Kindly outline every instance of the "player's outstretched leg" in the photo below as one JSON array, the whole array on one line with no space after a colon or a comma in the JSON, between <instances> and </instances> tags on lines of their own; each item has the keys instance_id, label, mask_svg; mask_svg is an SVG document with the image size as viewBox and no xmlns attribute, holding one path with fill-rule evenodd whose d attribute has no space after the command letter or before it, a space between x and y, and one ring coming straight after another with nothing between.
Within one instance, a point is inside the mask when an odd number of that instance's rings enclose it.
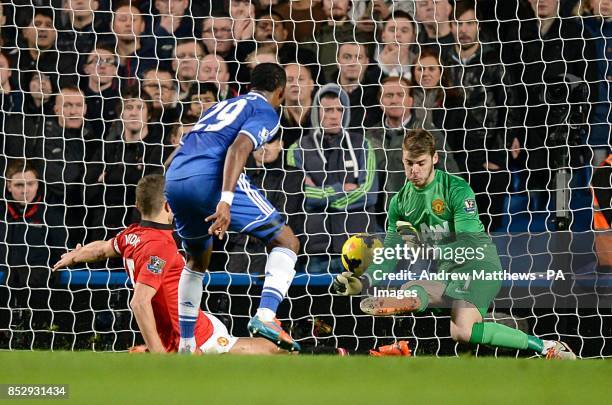
<instances>
[{"instance_id":1,"label":"player's outstretched leg","mask_svg":"<svg viewBox=\"0 0 612 405\"><path fill-rule=\"evenodd\" d=\"M256 314L250 321L248 325L249 332L254 336L262 337L273 342L283 349L290 351L300 351L300 345L293 340L289 334L284 331L276 317L277 308L286 295L295 274L295 265L299 248L299 242L289 227L284 226L268 247L270 251L265 270L265 279L259 307Z\"/></svg>"},{"instance_id":2,"label":"player's outstretched leg","mask_svg":"<svg viewBox=\"0 0 612 405\"><path fill-rule=\"evenodd\" d=\"M206 242L210 245L197 257L190 256L185 267L182 272L179 282L178 293L178 302L179 322L180 336L179 353L191 353L196 350L195 329L196 322L199 314L202 294L203 291L202 284L204 273L208 267L212 250L212 244L209 238Z\"/></svg>"},{"instance_id":3,"label":"player's outstretched leg","mask_svg":"<svg viewBox=\"0 0 612 405\"><path fill-rule=\"evenodd\" d=\"M495 347L525 350L532 350L551 359L558 359L575 360L576 356L566 343L541 339L535 336L529 335L522 331L505 325L493 322L483 322L481 312L485 312L485 308L478 309L472 304L465 301L454 301L451 313L451 337L456 341L473 344L483 344Z\"/></svg>"}]
</instances>

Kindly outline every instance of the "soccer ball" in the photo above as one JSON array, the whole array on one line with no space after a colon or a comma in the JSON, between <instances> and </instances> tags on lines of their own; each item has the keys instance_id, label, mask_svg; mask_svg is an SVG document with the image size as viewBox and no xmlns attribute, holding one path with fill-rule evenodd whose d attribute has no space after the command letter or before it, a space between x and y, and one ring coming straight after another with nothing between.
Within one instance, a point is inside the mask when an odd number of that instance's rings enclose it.
<instances>
[{"instance_id":1,"label":"soccer ball","mask_svg":"<svg viewBox=\"0 0 612 405\"><path fill-rule=\"evenodd\" d=\"M362 275L372 262L375 248L382 248L383 246L382 242L375 236L364 234L358 234L347 239L342 248L342 254L341 258L344 268L358 277Z\"/></svg>"}]
</instances>

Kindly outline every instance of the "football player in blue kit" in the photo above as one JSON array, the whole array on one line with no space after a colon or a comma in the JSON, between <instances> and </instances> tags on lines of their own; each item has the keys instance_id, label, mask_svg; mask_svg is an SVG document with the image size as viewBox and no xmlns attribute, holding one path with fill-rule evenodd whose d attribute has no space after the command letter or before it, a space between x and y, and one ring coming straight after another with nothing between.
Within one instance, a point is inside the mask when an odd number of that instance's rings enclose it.
<instances>
[{"instance_id":1,"label":"football player in blue kit","mask_svg":"<svg viewBox=\"0 0 612 405\"><path fill-rule=\"evenodd\" d=\"M248 324L249 333L275 342L280 348L299 352L300 346L281 327L276 317L277 307L284 298L294 277L299 241L278 212L243 173L246 160L253 150L257 149L274 137L279 128L279 117L275 109L281 105L286 79L284 69L273 63L258 64L252 73L251 91L244 95L216 103L205 112L190 132L183 137L166 174L166 198L175 216L177 231L188 254L188 259L181 275L178 291L180 338L179 352L187 353L195 351L194 326L200 309L203 276L210 262L213 236L222 239L227 230L249 234L267 243L269 253L265 270L265 279L258 311Z\"/></svg>"}]
</instances>

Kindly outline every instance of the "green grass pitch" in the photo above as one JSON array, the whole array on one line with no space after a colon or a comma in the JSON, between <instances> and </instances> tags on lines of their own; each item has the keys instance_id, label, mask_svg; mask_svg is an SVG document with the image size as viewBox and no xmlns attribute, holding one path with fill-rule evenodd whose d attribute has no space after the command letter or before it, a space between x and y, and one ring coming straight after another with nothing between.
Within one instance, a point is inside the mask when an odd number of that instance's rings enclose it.
<instances>
[{"instance_id":1,"label":"green grass pitch","mask_svg":"<svg viewBox=\"0 0 612 405\"><path fill-rule=\"evenodd\" d=\"M70 402L84 403L175 404L181 403L222 404L406 404L510 403L573 404L605 403L610 400L612 385L612 362L597 360L567 362L538 359L452 358L390 358L307 356L252 357L248 356L165 356L78 352L0 352L0 383L23 384L69 384Z\"/></svg>"}]
</instances>

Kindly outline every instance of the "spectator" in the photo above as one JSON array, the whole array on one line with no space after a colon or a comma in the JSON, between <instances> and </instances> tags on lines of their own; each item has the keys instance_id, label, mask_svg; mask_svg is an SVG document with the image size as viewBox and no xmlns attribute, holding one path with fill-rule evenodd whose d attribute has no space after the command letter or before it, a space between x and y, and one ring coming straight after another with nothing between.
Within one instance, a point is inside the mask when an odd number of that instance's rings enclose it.
<instances>
[{"instance_id":1,"label":"spectator","mask_svg":"<svg viewBox=\"0 0 612 405\"><path fill-rule=\"evenodd\" d=\"M393 13L400 12L409 15L414 14L414 6L411 1L393 0L374 0L372 1L354 1L352 9L352 18L356 23L357 29L364 32L373 32L377 22L387 20Z\"/></svg>"},{"instance_id":2,"label":"spectator","mask_svg":"<svg viewBox=\"0 0 612 405\"><path fill-rule=\"evenodd\" d=\"M81 88L85 97L87 108L86 118L90 124L93 134L97 136L97 142L88 142L86 145L86 160L91 160L95 151L102 147L101 142L113 121L117 119L116 110L116 105L120 101L118 71L119 57L115 55L112 49L105 45L97 45L93 53L89 54L84 69L85 77L82 81Z\"/></svg>"},{"instance_id":3,"label":"spectator","mask_svg":"<svg viewBox=\"0 0 612 405\"><path fill-rule=\"evenodd\" d=\"M610 84L612 80L612 2L608 0L588 0L581 3L584 7L582 20L591 37L590 42L594 50L594 56L597 66L597 87L598 98L595 99L596 103L592 108L590 120L591 130L588 143L593 149L593 162L597 163L605 159L608 153L611 144L610 137L612 118L612 88Z\"/></svg>"},{"instance_id":4,"label":"spectator","mask_svg":"<svg viewBox=\"0 0 612 405\"><path fill-rule=\"evenodd\" d=\"M238 85L242 93L244 94L248 92L250 87L249 83L251 82L251 73L256 66L261 63L279 63L276 51L274 47L262 46L247 55L241 67L239 77L239 81Z\"/></svg>"},{"instance_id":5,"label":"spectator","mask_svg":"<svg viewBox=\"0 0 612 405\"><path fill-rule=\"evenodd\" d=\"M0 97L1 95L0 104L0 113L2 117L0 120L0 128L3 128L4 117L4 113L11 112L21 112L23 107L23 94L13 82L12 78L13 74L13 70L10 65L10 61L4 53L0 53Z\"/></svg>"},{"instance_id":6,"label":"spectator","mask_svg":"<svg viewBox=\"0 0 612 405\"><path fill-rule=\"evenodd\" d=\"M196 26L188 10L189 0L155 0L154 4L157 12L154 17L153 24L153 33L156 43L156 56L161 61L164 66L170 65L170 58L174 64L174 49L178 54L178 42L182 39L200 37L199 27Z\"/></svg>"},{"instance_id":7,"label":"spectator","mask_svg":"<svg viewBox=\"0 0 612 405\"><path fill-rule=\"evenodd\" d=\"M380 69L374 64L370 64L365 45L353 42L339 44L338 51L338 70L330 76L334 82L338 83L349 96L351 112L350 113L350 127L357 127L369 126L378 121L380 115L377 106L377 94L379 90L379 83L381 75Z\"/></svg>"},{"instance_id":8,"label":"spectator","mask_svg":"<svg viewBox=\"0 0 612 405\"><path fill-rule=\"evenodd\" d=\"M182 114L182 106L178 106L178 93L177 84L171 72L167 70L159 68L150 68L143 73L142 85L142 89L145 94L152 102L152 110L149 112L151 121L166 124L172 124L177 122Z\"/></svg>"},{"instance_id":9,"label":"spectator","mask_svg":"<svg viewBox=\"0 0 612 405\"><path fill-rule=\"evenodd\" d=\"M24 102L23 111L27 116L36 115L35 119L42 118L43 115L53 115L54 94L58 93L54 88L51 79L48 75L35 71L32 74L28 83L26 83L28 90L24 96Z\"/></svg>"},{"instance_id":10,"label":"spectator","mask_svg":"<svg viewBox=\"0 0 612 405\"><path fill-rule=\"evenodd\" d=\"M453 37L451 32L450 17L452 11L452 7L449 0L417 0L415 3L415 19L419 24L419 33L417 40L420 45L428 45L437 48L439 54L443 55L453 47Z\"/></svg>"},{"instance_id":11,"label":"spectator","mask_svg":"<svg viewBox=\"0 0 612 405\"><path fill-rule=\"evenodd\" d=\"M279 63L275 49L272 47L260 47L249 54L245 59L245 63L248 69L249 73L249 79L246 83L250 83L250 73L258 64L263 63Z\"/></svg>"},{"instance_id":12,"label":"spectator","mask_svg":"<svg viewBox=\"0 0 612 405\"><path fill-rule=\"evenodd\" d=\"M289 166L303 170L305 177L305 206L306 212L305 227L306 239L302 244L306 253L311 255L306 269L313 274L329 270L333 272L343 271L339 255L343 244L349 235L361 232L371 232L376 230L374 219L370 213L376 203L378 188L375 156L370 144L361 133L347 131L350 120L349 98L339 85L329 84L320 89L315 96L311 116L313 131L289 148L287 159Z\"/></svg>"},{"instance_id":13,"label":"spectator","mask_svg":"<svg viewBox=\"0 0 612 405\"><path fill-rule=\"evenodd\" d=\"M174 49L174 57L172 63L172 68L176 73L176 77L179 84L179 101L185 101L189 98L192 85L196 82L199 68L199 62L204 56L204 51L201 43L193 38L178 40Z\"/></svg>"},{"instance_id":14,"label":"spectator","mask_svg":"<svg viewBox=\"0 0 612 405\"><path fill-rule=\"evenodd\" d=\"M411 81L411 71L416 59L416 55L413 51L416 41L416 24L410 15L404 12L398 11L387 17L384 21L381 37L381 41L378 45L374 59L378 64L382 72L386 76L401 76Z\"/></svg>"},{"instance_id":15,"label":"spectator","mask_svg":"<svg viewBox=\"0 0 612 405\"><path fill-rule=\"evenodd\" d=\"M16 23L12 15L14 13L14 9L11 5L4 3L0 3L0 48L11 49L15 47L16 31Z\"/></svg>"},{"instance_id":16,"label":"spectator","mask_svg":"<svg viewBox=\"0 0 612 405\"><path fill-rule=\"evenodd\" d=\"M233 38L237 41L252 40L254 35L255 26L254 22L256 11L256 4L257 0L225 0L226 10L233 22Z\"/></svg>"},{"instance_id":17,"label":"spectator","mask_svg":"<svg viewBox=\"0 0 612 405\"><path fill-rule=\"evenodd\" d=\"M62 204L68 206L82 206L81 190L85 152L85 141L93 138L91 131L85 120L85 116L87 109L83 93L77 87L63 87L55 99L54 114L57 118L48 118L44 120L44 125L32 127L27 120L24 129L24 133L29 142L26 150L27 156L32 158L46 184L46 201L55 204Z\"/></svg>"},{"instance_id":18,"label":"spectator","mask_svg":"<svg viewBox=\"0 0 612 405\"><path fill-rule=\"evenodd\" d=\"M463 168L457 165L455 158L455 152L465 150L464 141L469 126L473 125L473 120L467 118L467 112L464 107L462 99L458 93L450 89L447 77L442 75L442 68L436 48L423 47L412 72L415 85L411 90L413 101L413 111L416 127L425 129L433 134L438 148L445 148L447 153L446 165L442 169L450 173L456 173ZM478 144L478 136L484 136L484 131L470 133L469 141Z\"/></svg>"},{"instance_id":19,"label":"spectator","mask_svg":"<svg viewBox=\"0 0 612 405\"><path fill-rule=\"evenodd\" d=\"M0 53L0 129L3 133L0 137L0 172L3 173L6 166L6 160L7 156L19 156L22 151L18 149L21 144L15 145L11 144L12 138L6 134L5 127L5 121L8 117L9 120L17 114L22 112L23 104L23 93L16 89L11 79L13 73L10 67L8 58L2 53ZM2 184L0 181L0 188Z\"/></svg>"},{"instance_id":20,"label":"spectator","mask_svg":"<svg viewBox=\"0 0 612 405\"><path fill-rule=\"evenodd\" d=\"M411 95L412 87L406 79L399 77L390 77L383 79L379 97L383 112L381 121L366 130L366 137L371 144L376 155L377 169L380 188L384 198L379 198L376 213L386 213L390 198L403 187L406 181L406 176L404 170L402 154L402 148L404 136L407 130L420 128L413 112L413 99ZM444 141L444 135L439 131L434 131L439 158L436 168L441 169L448 168L454 172L458 171L457 165L453 158L444 152L451 149ZM381 218L380 225L384 227L385 218Z\"/></svg>"},{"instance_id":21,"label":"spectator","mask_svg":"<svg viewBox=\"0 0 612 405\"><path fill-rule=\"evenodd\" d=\"M195 124L189 124L182 123L175 125L173 129L169 134L166 141L165 140L165 145L171 146L175 148L179 145L181 140L183 136L191 131L194 125Z\"/></svg>"},{"instance_id":22,"label":"spectator","mask_svg":"<svg viewBox=\"0 0 612 405\"><path fill-rule=\"evenodd\" d=\"M282 16L273 10L268 11L262 11L257 14L257 20L255 30L255 37L258 47L271 47L276 49L276 54L280 64L285 64L295 62L314 68L317 63L316 55L311 51L303 47L300 48L295 42L288 40L289 32L284 21Z\"/></svg>"},{"instance_id":23,"label":"spectator","mask_svg":"<svg viewBox=\"0 0 612 405\"><path fill-rule=\"evenodd\" d=\"M253 51L254 47L252 41L246 41L242 42L240 47L236 47L237 44L232 32L233 21L229 15L225 14L219 14L208 17L204 17L202 35L203 43L207 53L210 54L223 57L227 64L229 75L229 82L236 82L240 62L244 61L246 55Z\"/></svg>"},{"instance_id":24,"label":"spectator","mask_svg":"<svg viewBox=\"0 0 612 405\"><path fill-rule=\"evenodd\" d=\"M252 157L247 161L245 174L249 177L251 183L261 190L268 201L282 214L287 218L287 223L298 237L303 237L304 222L303 205L304 198L302 192L303 174L294 167L289 167L284 163L283 154L283 143L278 135L275 138L252 153ZM264 274L266 259L266 249L265 244L244 234L232 234L227 243L228 261L225 268L242 269L248 269L249 273Z\"/></svg>"},{"instance_id":25,"label":"spectator","mask_svg":"<svg viewBox=\"0 0 612 405\"><path fill-rule=\"evenodd\" d=\"M231 86L229 69L225 61L220 55L206 55L201 59L197 79L200 82L209 82L215 84L219 90L218 99L221 101L237 96L238 92Z\"/></svg>"},{"instance_id":26,"label":"spectator","mask_svg":"<svg viewBox=\"0 0 612 405\"><path fill-rule=\"evenodd\" d=\"M194 125L194 123L189 121L187 122L183 121L183 122L173 125L171 129L166 132L163 143L163 157L162 159L167 169L169 163L168 159L180 144L182 137L186 134L190 132Z\"/></svg>"},{"instance_id":27,"label":"spectator","mask_svg":"<svg viewBox=\"0 0 612 405\"><path fill-rule=\"evenodd\" d=\"M195 82L192 86L189 93L189 106L184 117L187 116L187 121L183 120L183 122L194 123L198 121L204 111L208 110L214 104L219 101L218 96L218 90L215 84L208 82Z\"/></svg>"},{"instance_id":28,"label":"spectator","mask_svg":"<svg viewBox=\"0 0 612 405\"><path fill-rule=\"evenodd\" d=\"M54 280L49 269L60 256L67 244L65 229L62 225L63 217L62 213L52 206L45 203L42 191L43 187L39 187L39 175L32 163L17 159L9 164L4 175L7 179L5 198L1 199L0 240L0 264L8 273L7 282L11 299L8 306L12 309L12 326L17 329L47 329L51 326L52 314L48 306L50 289L54 284ZM28 311L33 311L30 319Z\"/></svg>"},{"instance_id":29,"label":"spectator","mask_svg":"<svg viewBox=\"0 0 612 405\"><path fill-rule=\"evenodd\" d=\"M322 68L326 78L334 77L332 74L337 67L339 51L339 44L350 42L359 43L366 43L371 40L371 35L363 33L356 34L356 28L350 18L351 0L323 0L322 5L325 16L324 20L318 22L315 33L315 42L311 44L313 48L313 52L318 52L318 61ZM367 57L365 52L363 57Z\"/></svg>"},{"instance_id":30,"label":"spectator","mask_svg":"<svg viewBox=\"0 0 612 405\"><path fill-rule=\"evenodd\" d=\"M100 15L96 15L99 5L99 0L63 0L63 8L59 18L58 49L63 52L75 53L79 59L78 64L80 70L86 59L81 55L87 55L94 49L101 35L107 34L109 30L106 22Z\"/></svg>"},{"instance_id":31,"label":"spectator","mask_svg":"<svg viewBox=\"0 0 612 405\"><path fill-rule=\"evenodd\" d=\"M597 66L587 61L594 61L594 52L590 43L583 38L583 28L576 18L559 18L559 0L530 0L532 13L536 18L521 22L519 31L511 32L506 40L505 63L513 72L517 82L521 83L518 104L529 106L524 113L521 128L516 128L508 138L511 151L511 162L517 169L528 170L527 190L534 192L531 196L535 209L545 209L550 190L555 190L552 171L562 165L573 167L583 165L577 146L584 143L587 139L568 139L567 129L560 125L563 118L558 112L560 103L551 102L549 89L556 84L566 90L565 82L572 80L571 74L578 80L585 80L591 84L591 89L576 97L568 95L562 97L562 102L568 109L570 104L578 105L587 101L587 92L594 102L597 98L596 73ZM570 150L571 154L569 162L561 162L560 157L568 144L575 144ZM562 130L561 137L553 136Z\"/></svg>"},{"instance_id":32,"label":"spectator","mask_svg":"<svg viewBox=\"0 0 612 405\"><path fill-rule=\"evenodd\" d=\"M445 55L444 68L450 84L456 91L460 91L473 121L473 127L486 133L486 137L469 139L455 146L466 151L455 155L461 170L469 173L467 179L476 194L476 200L485 228L490 224L493 229L501 225L502 212L509 182L505 148L505 127L514 128L520 125L516 107L506 107L515 102L512 86L504 87L504 81L510 85L512 81L503 75L505 70L498 57L499 51L488 43L480 43L478 23L474 2L464 1L457 4L454 9L454 19L451 25L455 44Z\"/></svg>"},{"instance_id":33,"label":"spectator","mask_svg":"<svg viewBox=\"0 0 612 405\"><path fill-rule=\"evenodd\" d=\"M20 86L28 83L33 71L37 70L49 76L55 87L60 86L59 75L72 82L62 81L62 84L69 84L73 85L76 81L76 59L74 53L60 53L56 46L57 32L54 26L55 14L51 8L43 7L37 7L31 12L33 16L21 30L21 36L18 40L18 51L12 55L13 59L17 59L16 65L21 73Z\"/></svg>"},{"instance_id":34,"label":"spectator","mask_svg":"<svg viewBox=\"0 0 612 405\"><path fill-rule=\"evenodd\" d=\"M289 32L290 38L300 44L314 44L315 39L314 35L315 31L315 24L326 19L327 17L321 6L323 0L294 0L296 1L284 2L274 7L274 10L279 13L284 21L290 21L293 27L288 28Z\"/></svg>"},{"instance_id":35,"label":"spectator","mask_svg":"<svg viewBox=\"0 0 612 405\"><path fill-rule=\"evenodd\" d=\"M122 81L122 85L131 86L137 84L137 78L142 77L144 71L157 66L157 60L155 56L155 45L147 37L143 35L145 31L145 20L137 7L132 4L130 0L118 0L114 5L113 14L112 31L114 35L114 40L112 44L120 58L118 73Z\"/></svg>"},{"instance_id":36,"label":"spectator","mask_svg":"<svg viewBox=\"0 0 612 405\"><path fill-rule=\"evenodd\" d=\"M0 172L4 172L6 165L6 160L12 158L25 158L28 147L32 140L27 136L40 136L40 133L48 116L53 115L54 99L51 81L47 75L38 72L34 72L30 77L29 90L24 96L23 113L4 111L2 115L4 120L2 128L2 136L0 136L1 156L0 161Z\"/></svg>"},{"instance_id":37,"label":"spectator","mask_svg":"<svg viewBox=\"0 0 612 405\"><path fill-rule=\"evenodd\" d=\"M103 150L99 150L92 162L88 164L85 180L87 185L86 200L89 207L88 226L94 228L87 239L106 239L122 228L137 220L137 212L135 208L135 188L139 179L146 175L161 172L163 167L162 158L164 133L163 126L149 121L149 104L141 99L136 89L128 89L123 95L119 113L121 119L112 128L107 138ZM102 226L109 232L105 235Z\"/></svg>"},{"instance_id":38,"label":"spectator","mask_svg":"<svg viewBox=\"0 0 612 405\"><path fill-rule=\"evenodd\" d=\"M302 65L297 63L292 63L285 66L286 78L285 96L281 114L280 129L282 142L286 149L301 139L304 134L308 132L308 128L310 121L314 83L309 69Z\"/></svg>"}]
</instances>

